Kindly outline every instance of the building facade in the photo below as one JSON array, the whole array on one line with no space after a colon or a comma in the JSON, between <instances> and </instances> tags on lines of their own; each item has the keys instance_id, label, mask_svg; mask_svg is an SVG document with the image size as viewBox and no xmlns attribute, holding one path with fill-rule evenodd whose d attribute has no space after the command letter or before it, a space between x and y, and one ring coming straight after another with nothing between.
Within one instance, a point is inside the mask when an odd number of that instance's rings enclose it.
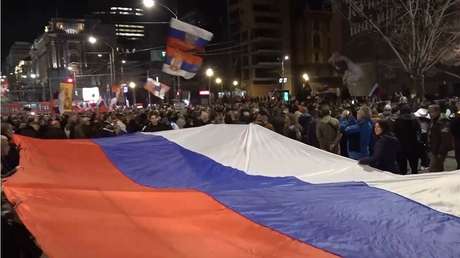
<instances>
[{"instance_id":1,"label":"building facade","mask_svg":"<svg viewBox=\"0 0 460 258\"><path fill-rule=\"evenodd\" d=\"M235 67L235 76L240 78L242 88L247 90L250 96L262 96L276 89L292 90L291 73L291 63L289 59L285 60L285 56L290 56L290 38L291 32L290 19L282 19L290 16L290 1L264 0L230 0L228 3L230 31L230 37L238 47L231 51L235 52L232 62L232 66ZM287 81L279 82L282 77L287 78Z\"/></svg>"},{"instance_id":2,"label":"building facade","mask_svg":"<svg viewBox=\"0 0 460 258\"><path fill-rule=\"evenodd\" d=\"M7 68L5 72L8 73L15 73L17 67L21 60L25 60L28 59L30 50L32 45L30 42L14 42L10 48L6 61Z\"/></svg>"},{"instance_id":3,"label":"building facade","mask_svg":"<svg viewBox=\"0 0 460 258\"><path fill-rule=\"evenodd\" d=\"M311 90L320 89L329 87L336 88L341 86L341 80L339 75L328 61L334 52L341 52L343 47L344 26L344 22L341 16L333 6L322 4L313 5L308 3L306 5L301 3L293 7L293 13L298 12L297 15L293 15L292 50L293 56L292 61L293 87L298 93L308 84ZM307 74L309 81L305 81L304 74Z\"/></svg>"},{"instance_id":4,"label":"building facade","mask_svg":"<svg viewBox=\"0 0 460 258\"><path fill-rule=\"evenodd\" d=\"M102 43L94 46L88 42L88 38L91 34L88 28L94 28L96 21L81 19L72 19L54 18L45 26L43 34L35 40L30 51L31 63L28 76L33 75L32 81L28 83L30 89L35 89L30 91L35 101L40 100L48 100L55 96L59 89L59 83L65 80L72 79L76 88L91 87L98 87L105 93L107 85L111 83L112 67L111 69L112 53Z\"/></svg>"}]
</instances>

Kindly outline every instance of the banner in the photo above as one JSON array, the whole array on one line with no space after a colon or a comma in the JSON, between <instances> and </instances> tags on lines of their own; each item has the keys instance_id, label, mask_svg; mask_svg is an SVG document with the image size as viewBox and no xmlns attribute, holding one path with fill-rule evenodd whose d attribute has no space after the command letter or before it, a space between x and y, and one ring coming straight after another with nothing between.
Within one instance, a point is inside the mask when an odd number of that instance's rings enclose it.
<instances>
[{"instance_id":1,"label":"banner","mask_svg":"<svg viewBox=\"0 0 460 258\"><path fill-rule=\"evenodd\" d=\"M61 81L60 85L59 102L59 110L61 114L67 112L72 112L72 108L73 90L73 84L71 83L62 83Z\"/></svg>"},{"instance_id":2,"label":"banner","mask_svg":"<svg viewBox=\"0 0 460 258\"><path fill-rule=\"evenodd\" d=\"M158 82L154 81L152 78L148 78L146 84L144 85L144 89L151 93L155 96L161 99L164 99L166 93L170 90L170 86L168 86L165 84Z\"/></svg>"},{"instance_id":3,"label":"banner","mask_svg":"<svg viewBox=\"0 0 460 258\"><path fill-rule=\"evenodd\" d=\"M202 57L197 56L194 52L203 51L208 42L212 39L213 35L211 32L178 20L173 18L170 20L170 28L167 40L166 59L163 68L163 72L176 76L181 76L186 79L190 79L193 78L200 68L203 61Z\"/></svg>"}]
</instances>

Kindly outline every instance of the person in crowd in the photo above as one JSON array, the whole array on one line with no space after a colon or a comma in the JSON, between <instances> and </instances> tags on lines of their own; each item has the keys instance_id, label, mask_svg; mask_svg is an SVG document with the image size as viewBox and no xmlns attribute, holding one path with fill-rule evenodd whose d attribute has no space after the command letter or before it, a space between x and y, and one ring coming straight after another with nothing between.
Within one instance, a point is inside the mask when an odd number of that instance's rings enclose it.
<instances>
[{"instance_id":1,"label":"person in crowd","mask_svg":"<svg viewBox=\"0 0 460 258\"><path fill-rule=\"evenodd\" d=\"M400 114L394 123L394 131L395 135L398 139L401 145L401 150L398 157L399 170L401 174L407 174L407 162L409 162L411 170L411 174L418 174L418 162L422 146L421 139L421 128L419 123L417 119L411 112L410 106L404 103L400 108Z\"/></svg>"},{"instance_id":2,"label":"person in crowd","mask_svg":"<svg viewBox=\"0 0 460 258\"><path fill-rule=\"evenodd\" d=\"M302 106L299 111L303 113L298 118L299 123L302 128L302 141L303 143L307 143L308 141L308 133L309 127L308 127L312 119L312 117L310 113L309 114L309 109L303 106Z\"/></svg>"},{"instance_id":3,"label":"person in crowd","mask_svg":"<svg viewBox=\"0 0 460 258\"><path fill-rule=\"evenodd\" d=\"M170 125L166 125L166 124L160 122L162 118L161 117L158 113L153 113L150 117L149 122L150 120L150 123L144 127L142 131L145 132L155 132L167 130L171 130L172 129Z\"/></svg>"},{"instance_id":4,"label":"person in crowd","mask_svg":"<svg viewBox=\"0 0 460 258\"><path fill-rule=\"evenodd\" d=\"M450 124L450 129L452 134L454 138L454 143L455 157L457 164L457 169L460 170L460 101L456 103L457 110L455 113L455 115Z\"/></svg>"},{"instance_id":5,"label":"person in crowd","mask_svg":"<svg viewBox=\"0 0 460 258\"><path fill-rule=\"evenodd\" d=\"M10 175L14 173L16 168L19 164L21 147L17 145L14 141L13 136L13 130L11 124L7 123L2 123L1 128L1 166L2 164L1 171L2 177Z\"/></svg>"},{"instance_id":6,"label":"person in crowd","mask_svg":"<svg viewBox=\"0 0 460 258\"><path fill-rule=\"evenodd\" d=\"M59 121L57 120L52 120L47 128L43 133L42 135L44 139L67 139L67 137L64 131L61 127L61 125Z\"/></svg>"},{"instance_id":7,"label":"person in crowd","mask_svg":"<svg viewBox=\"0 0 460 258\"><path fill-rule=\"evenodd\" d=\"M254 123L264 127L271 130L274 130L273 125L269 123L268 118L267 116L260 113L258 113L254 122Z\"/></svg>"},{"instance_id":8,"label":"person in crowd","mask_svg":"<svg viewBox=\"0 0 460 258\"><path fill-rule=\"evenodd\" d=\"M444 171L444 162L446 158L448 152L453 149L452 143L453 141L452 136L450 132L450 128L448 119L441 115L441 110L439 105L435 104L429 106L429 112L431 119L428 138L431 153L430 172L439 172Z\"/></svg>"},{"instance_id":9,"label":"person in crowd","mask_svg":"<svg viewBox=\"0 0 460 258\"><path fill-rule=\"evenodd\" d=\"M400 145L398 140L393 134L391 130L391 122L387 120L380 120L375 123L374 127L374 131L376 138L374 149L372 156L359 159L359 164L368 165L374 168L395 173L398 173L397 154Z\"/></svg>"},{"instance_id":10,"label":"person in crowd","mask_svg":"<svg viewBox=\"0 0 460 258\"><path fill-rule=\"evenodd\" d=\"M311 118L309 123L307 127L308 128L307 133L306 140L307 138L307 144L317 148L319 148L319 144L318 139L316 133L316 127L318 123L319 118L319 114L318 110L312 108L310 114L311 114Z\"/></svg>"},{"instance_id":11,"label":"person in crowd","mask_svg":"<svg viewBox=\"0 0 460 258\"><path fill-rule=\"evenodd\" d=\"M354 117L349 109L351 107L347 106L342 112L339 118L339 124L342 125L355 124L356 122L355 117ZM347 135L343 133L343 127L341 127L341 131L340 150L340 155L345 157L349 157L348 154L348 139Z\"/></svg>"},{"instance_id":12,"label":"person in crowd","mask_svg":"<svg viewBox=\"0 0 460 258\"><path fill-rule=\"evenodd\" d=\"M25 125L21 125L21 127L17 133L21 135L35 138L39 138L39 129L40 127L38 123L34 121L30 121Z\"/></svg>"},{"instance_id":13,"label":"person in crowd","mask_svg":"<svg viewBox=\"0 0 460 258\"><path fill-rule=\"evenodd\" d=\"M430 117L428 111L427 106L423 106L417 110L414 114L418 119L419 124L421 129L420 140L419 157L421 165L421 170L426 170L426 168L429 168L430 160L428 154L429 149L428 144L428 134L430 123Z\"/></svg>"},{"instance_id":14,"label":"person in crowd","mask_svg":"<svg viewBox=\"0 0 460 258\"><path fill-rule=\"evenodd\" d=\"M293 114L291 113L286 116L285 121L284 131L284 135L292 139L296 140L300 140L301 138L301 127L296 119L296 116Z\"/></svg>"},{"instance_id":15,"label":"person in crowd","mask_svg":"<svg viewBox=\"0 0 460 258\"><path fill-rule=\"evenodd\" d=\"M370 119L370 109L366 106L362 106L357 113L357 121L353 123L353 120L347 120L343 119L341 123L341 130L347 137L347 146L348 156L353 159L357 160L368 157L370 154L370 148L372 137L372 123Z\"/></svg>"},{"instance_id":16,"label":"person in crowd","mask_svg":"<svg viewBox=\"0 0 460 258\"><path fill-rule=\"evenodd\" d=\"M331 117L331 111L329 105L325 105L320 108L319 114L319 120L316 129L316 135L321 149L330 152L337 154L339 153L339 143L341 138L340 127L339 121L335 118Z\"/></svg>"}]
</instances>

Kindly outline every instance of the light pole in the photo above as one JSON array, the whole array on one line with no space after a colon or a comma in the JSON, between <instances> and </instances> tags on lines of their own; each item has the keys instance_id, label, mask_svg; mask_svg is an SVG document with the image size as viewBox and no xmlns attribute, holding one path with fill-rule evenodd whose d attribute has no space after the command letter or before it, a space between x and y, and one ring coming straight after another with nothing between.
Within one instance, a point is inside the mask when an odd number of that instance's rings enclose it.
<instances>
[{"instance_id":1,"label":"light pole","mask_svg":"<svg viewBox=\"0 0 460 258\"><path fill-rule=\"evenodd\" d=\"M112 87L116 79L115 66L115 49L109 44L103 40L101 40L104 44L110 48L111 50L109 57L110 66L110 79L111 87ZM97 38L93 36L89 36L88 38L88 42L93 45L97 43L98 39ZM111 99L111 94L109 89L109 95ZM98 57L102 57L100 56L98 55Z\"/></svg>"},{"instance_id":2,"label":"light pole","mask_svg":"<svg viewBox=\"0 0 460 258\"><path fill-rule=\"evenodd\" d=\"M215 83L218 85L221 85L221 89L223 93L223 89L222 80L220 77L218 77L215 79Z\"/></svg>"},{"instance_id":3,"label":"light pole","mask_svg":"<svg viewBox=\"0 0 460 258\"><path fill-rule=\"evenodd\" d=\"M212 104L211 103L211 80L214 75L214 72L212 68L208 68L206 71L206 75L208 78L208 89L209 93L208 98L208 105Z\"/></svg>"},{"instance_id":4,"label":"light pole","mask_svg":"<svg viewBox=\"0 0 460 258\"><path fill-rule=\"evenodd\" d=\"M136 83L131 81L128 85L132 90L133 102L133 106L137 105L136 104L136 95L135 93Z\"/></svg>"},{"instance_id":5,"label":"light pole","mask_svg":"<svg viewBox=\"0 0 460 258\"><path fill-rule=\"evenodd\" d=\"M286 55L282 58L281 62L282 76L282 80L279 81L282 81L282 88L284 88L284 85L287 81L287 79L285 75L285 62L289 60L289 56L287 55Z\"/></svg>"}]
</instances>

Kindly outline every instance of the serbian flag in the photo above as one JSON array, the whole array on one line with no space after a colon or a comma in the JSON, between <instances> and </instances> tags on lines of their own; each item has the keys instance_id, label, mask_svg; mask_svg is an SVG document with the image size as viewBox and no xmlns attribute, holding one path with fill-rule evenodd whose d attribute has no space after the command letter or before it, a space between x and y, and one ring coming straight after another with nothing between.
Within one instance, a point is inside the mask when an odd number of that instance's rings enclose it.
<instances>
[{"instance_id":1,"label":"serbian flag","mask_svg":"<svg viewBox=\"0 0 460 258\"><path fill-rule=\"evenodd\" d=\"M166 94L170 89L170 86L167 86L166 84L154 81L152 78L148 78L146 84L144 85L144 89L148 91L148 92L161 99L164 99Z\"/></svg>"},{"instance_id":2,"label":"serbian flag","mask_svg":"<svg viewBox=\"0 0 460 258\"><path fill-rule=\"evenodd\" d=\"M202 66L203 59L195 54L197 52L203 51L208 42L212 39L213 35L212 33L203 29L181 21L174 18L172 18L170 22L170 29L168 34L166 52L166 60L163 66L163 72L176 76L181 76L186 79L192 79Z\"/></svg>"},{"instance_id":3,"label":"serbian flag","mask_svg":"<svg viewBox=\"0 0 460 258\"><path fill-rule=\"evenodd\" d=\"M257 125L227 125L223 124L154 133L141 133L109 138L86 140L45 140L17 137L22 149L21 163L17 173L3 182L3 189L22 221L34 236L48 257L88 258L167 257L233 258L238 257L361 257L366 258L421 257L460 257L460 171L402 176L358 165L356 161L329 153L290 139Z\"/></svg>"}]
</instances>

